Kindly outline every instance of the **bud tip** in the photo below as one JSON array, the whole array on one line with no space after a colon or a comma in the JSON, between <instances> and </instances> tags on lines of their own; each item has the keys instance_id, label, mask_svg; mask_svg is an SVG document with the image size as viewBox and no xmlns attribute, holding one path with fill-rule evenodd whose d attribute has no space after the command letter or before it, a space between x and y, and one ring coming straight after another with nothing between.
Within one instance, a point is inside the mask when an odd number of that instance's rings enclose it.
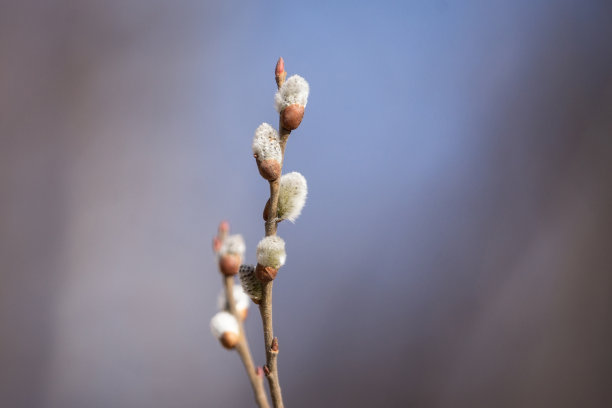
<instances>
[{"instance_id":1,"label":"bud tip","mask_svg":"<svg viewBox=\"0 0 612 408\"><path fill-rule=\"evenodd\" d=\"M229 222L224 220L219 225L218 229L219 233L228 233L229 231Z\"/></svg>"},{"instance_id":2,"label":"bud tip","mask_svg":"<svg viewBox=\"0 0 612 408\"><path fill-rule=\"evenodd\" d=\"M275 74L277 76L279 76L285 71L284 66L284 61L282 57L279 57L278 61L276 65Z\"/></svg>"},{"instance_id":3,"label":"bud tip","mask_svg":"<svg viewBox=\"0 0 612 408\"><path fill-rule=\"evenodd\" d=\"M271 351L276 352L280 351L279 350L278 343L278 338L274 336L271 347Z\"/></svg>"}]
</instances>

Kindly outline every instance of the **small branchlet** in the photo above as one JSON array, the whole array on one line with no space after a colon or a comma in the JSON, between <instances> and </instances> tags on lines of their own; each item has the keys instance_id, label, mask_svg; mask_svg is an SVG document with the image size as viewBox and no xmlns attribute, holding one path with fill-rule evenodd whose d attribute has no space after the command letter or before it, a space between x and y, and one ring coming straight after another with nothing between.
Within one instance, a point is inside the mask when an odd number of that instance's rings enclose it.
<instances>
[{"instance_id":1,"label":"small branchlet","mask_svg":"<svg viewBox=\"0 0 612 408\"><path fill-rule=\"evenodd\" d=\"M245 251L244 239L239 235L228 236L229 230L229 224L225 221L220 223L217 235L213 241L213 248L218 258L219 268L223 276L223 289L218 297L218 306L222 311L216 314L211 321L211 330L222 346L228 349L235 349L243 363L251 384L257 405L261 408L269 408L269 403L263 385L262 377L255 367L242 322L246 319L250 305L249 298L244 292L241 285L234 285L234 276L240 267L235 267L235 262L241 262Z\"/></svg>"}]
</instances>

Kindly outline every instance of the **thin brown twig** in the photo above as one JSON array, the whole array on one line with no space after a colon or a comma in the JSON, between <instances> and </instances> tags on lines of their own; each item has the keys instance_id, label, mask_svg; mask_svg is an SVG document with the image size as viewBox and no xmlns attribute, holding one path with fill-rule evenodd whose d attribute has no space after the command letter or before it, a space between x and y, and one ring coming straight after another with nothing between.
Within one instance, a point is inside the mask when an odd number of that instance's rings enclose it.
<instances>
[{"instance_id":1,"label":"thin brown twig","mask_svg":"<svg viewBox=\"0 0 612 408\"><path fill-rule=\"evenodd\" d=\"M257 405L261 408L269 408L270 406L263 385L263 378L262 373L255 367L244 328L242 316L238 313L233 292L234 276L227 276L222 274L224 290L227 308L237 321L239 326L240 334L239 340L235 347L235 349L239 355L246 371L252 387ZM228 230L220 228L216 239L221 242L226 239Z\"/></svg>"},{"instance_id":2,"label":"thin brown twig","mask_svg":"<svg viewBox=\"0 0 612 408\"><path fill-rule=\"evenodd\" d=\"M229 311L235 317L239 324L240 332L240 337L235 349L239 355L244 366L248 376L255 395L256 404L261 408L269 408L269 403L263 385L263 378L256 368L253 361L241 316L239 314L236 308L233 292L234 279L233 276L224 276L224 287L226 299Z\"/></svg>"},{"instance_id":3,"label":"thin brown twig","mask_svg":"<svg viewBox=\"0 0 612 408\"><path fill-rule=\"evenodd\" d=\"M262 321L266 354L266 365L263 369L268 380L272 402L275 408L282 408L284 407L278 373L277 361L278 353L278 339L274 337L272 313L272 297L273 281L263 283L263 292L259 307ZM265 223L265 228L266 236L272 236L276 234L278 221L276 216L278 208L279 189L286 144L291 131L284 128L279 119L279 131L282 156L281 163L281 172L277 179L269 182L270 190L270 209L268 213L268 218ZM277 75L277 83L279 89L282 86L285 74L279 79Z\"/></svg>"}]
</instances>

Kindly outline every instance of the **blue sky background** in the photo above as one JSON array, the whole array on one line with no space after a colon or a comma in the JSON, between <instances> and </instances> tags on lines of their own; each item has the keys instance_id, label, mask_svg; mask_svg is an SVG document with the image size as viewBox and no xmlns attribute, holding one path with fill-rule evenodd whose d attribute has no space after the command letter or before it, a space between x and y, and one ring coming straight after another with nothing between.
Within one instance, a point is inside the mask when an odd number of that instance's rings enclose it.
<instances>
[{"instance_id":1,"label":"blue sky background","mask_svg":"<svg viewBox=\"0 0 612 408\"><path fill-rule=\"evenodd\" d=\"M612 401L610 390L610 274L612 83L612 9L606 1L480 2L333 2L59 1L6 1L0 4L0 394L3 407L196 407L251 406L252 396L237 356L222 350L207 329L221 284L209 244L219 221L226 218L247 240L247 262L255 262L254 248L264 232L261 214L269 189L258 173L250 149L253 132L261 122L278 123L273 106L275 62L283 55L289 75L300 74L310 82L311 92L303 124L290 136L284 170L301 172L309 181L309 200L296 225L281 223L279 233L287 242L288 259L274 286L275 329L281 343L279 371L287 406L486 407L608 406ZM257 365L264 362L259 315L254 308L246 326Z\"/></svg>"}]
</instances>

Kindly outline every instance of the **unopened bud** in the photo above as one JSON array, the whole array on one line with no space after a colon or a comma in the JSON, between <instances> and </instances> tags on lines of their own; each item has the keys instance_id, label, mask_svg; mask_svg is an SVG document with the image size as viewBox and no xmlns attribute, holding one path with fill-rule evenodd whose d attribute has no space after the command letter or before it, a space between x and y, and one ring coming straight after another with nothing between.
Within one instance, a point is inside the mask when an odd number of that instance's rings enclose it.
<instances>
[{"instance_id":1,"label":"unopened bud","mask_svg":"<svg viewBox=\"0 0 612 408\"><path fill-rule=\"evenodd\" d=\"M271 349L272 352L278 352L279 350L278 342L278 338L276 337L274 337L272 342Z\"/></svg>"},{"instance_id":2,"label":"unopened bud","mask_svg":"<svg viewBox=\"0 0 612 408\"><path fill-rule=\"evenodd\" d=\"M220 235L224 233L227 234L229 231L229 223L226 221L222 221L219 225L218 230Z\"/></svg>"},{"instance_id":3,"label":"unopened bud","mask_svg":"<svg viewBox=\"0 0 612 408\"><path fill-rule=\"evenodd\" d=\"M278 76L285 72L284 63L284 61L282 57L279 57L279 58L276 65L275 72L275 76Z\"/></svg>"},{"instance_id":4,"label":"unopened bud","mask_svg":"<svg viewBox=\"0 0 612 408\"><path fill-rule=\"evenodd\" d=\"M284 61L282 57L280 57L277 63L275 70L275 79L278 87L280 88L283 84L285 82L286 74L287 74L284 67Z\"/></svg>"},{"instance_id":5,"label":"unopened bud","mask_svg":"<svg viewBox=\"0 0 612 408\"><path fill-rule=\"evenodd\" d=\"M214 237L213 240L213 249L215 253L219 252L222 246L222 242L218 237Z\"/></svg>"}]
</instances>

